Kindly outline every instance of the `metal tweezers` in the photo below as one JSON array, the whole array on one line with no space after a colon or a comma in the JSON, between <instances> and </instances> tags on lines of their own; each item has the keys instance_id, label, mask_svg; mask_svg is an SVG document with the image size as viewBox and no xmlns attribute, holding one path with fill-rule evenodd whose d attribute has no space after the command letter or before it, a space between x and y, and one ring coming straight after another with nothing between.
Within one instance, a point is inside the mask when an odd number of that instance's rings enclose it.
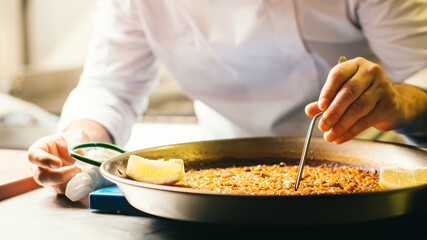
<instances>
[{"instance_id":1,"label":"metal tweezers","mask_svg":"<svg viewBox=\"0 0 427 240\"><path fill-rule=\"evenodd\" d=\"M307 133L303 150L298 169L298 172L295 184L295 192L299 187L300 183L302 174L304 168L304 164L306 159L307 154L311 139L314 125L317 119L322 116L323 112L321 112L314 117L311 122ZM340 57L338 64L346 61L347 59L344 57Z\"/></svg>"},{"instance_id":2,"label":"metal tweezers","mask_svg":"<svg viewBox=\"0 0 427 240\"><path fill-rule=\"evenodd\" d=\"M300 184L302 172L303 172L304 164L306 159L308 148L310 144L312 134L315 122L323 113L322 111L321 113L317 114L312 120L309 127L305 141L305 142L301 158L298 169L298 172L295 184L295 191L297 190Z\"/></svg>"}]
</instances>

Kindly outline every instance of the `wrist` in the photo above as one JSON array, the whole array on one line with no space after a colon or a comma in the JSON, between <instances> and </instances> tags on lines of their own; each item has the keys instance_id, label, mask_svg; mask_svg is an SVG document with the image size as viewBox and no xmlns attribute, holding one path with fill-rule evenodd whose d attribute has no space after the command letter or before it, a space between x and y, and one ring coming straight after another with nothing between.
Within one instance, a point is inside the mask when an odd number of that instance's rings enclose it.
<instances>
[{"instance_id":1,"label":"wrist","mask_svg":"<svg viewBox=\"0 0 427 240\"><path fill-rule=\"evenodd\" d=\"M412 85L406 84L395 84L394 86L399 94L402 101L401 111L402 113L401 122L396 125L395 131L405 134L412 135L427 135L427 128L426 124L427 120L427 93L423 90L419 88Z\"/></svg>"},{"instance_id":2,"label":"wrist","mask_svg":"<svg viewBox=\"0 0 427 240\"><path fill-rule=\"evenodd\" d=\"M90 142L100 142L113 143L113 139L111 135L107 129L104 126L97 122L92 120L86 119L81 119L83 120L78 120L73 122L66 127L63 132L67 132L71 131L80 130L84 132L88 137Z\"/></svg>"}]
</instances>

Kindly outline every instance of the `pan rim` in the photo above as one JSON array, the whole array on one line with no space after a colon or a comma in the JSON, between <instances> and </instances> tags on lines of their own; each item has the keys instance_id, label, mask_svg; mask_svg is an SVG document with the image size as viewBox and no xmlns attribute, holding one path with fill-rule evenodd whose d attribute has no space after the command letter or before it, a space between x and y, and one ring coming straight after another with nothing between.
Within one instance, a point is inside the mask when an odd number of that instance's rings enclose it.
<instances>
[{"instance_id":1,"label":"pan rim","mask_svg":"<svg viewBox=\"0 0 427 240\"><path fill-rule=\"evenodd\" d=\"M227 139L206 140L191 142L165 145L132 151L120 155L103 162L100 168L101 174L107 179L114 183L118 183L123 184L155 190L166 191L185 194L196 194L210 196L232 197L253 198L314 198L314 199L326 197L365 196L363 195L382 194L388 194L417 190L427 189L427 184L412 187L395 189L387 189L376 191L371 191L351 193L332 193L316 194L294 195L256 195L232 193L222 193L188 188L168 185L162 185L139 182L135 180L115 176L106 170L106 165L123 155L130 155L139 151L165 148L173 146L180 146L188 144L216 142L220 141L223 142L231 142L241 140L252 140L275 139L297 140L304 139L304 137L298 136L292 136L288 137L280 136L262 136L258 137L233 138ZM397 147L427 153L427 148L399 143L393 143L374 140L353 139L352 142L367 143L383 145L393 145ZM323 138L317 137L313 137L313 140L320 140Z\"/></svg>"},{"instance_id":2,"label":"pan rim","mask_svg":"<svg viewBox=\"0 0 427 240\"><path fill-rule=\"evenodd\" d=\"M129 152L123 154L129 154L143 150L148 150L157 149L165 147L176 146L180 146L190 144L199 143L222 142L232 142L242 140L259 140L268 139L272 140L277 139L283 139L296 141L297 140L305 140L305 136L259 136L255 137L251 137L231 138L220 139L204 140L197 141L163 145L142 149L136 150ZM345 143L345 144L353 142L358 143L368 143L382 145L393 145L397 147L406 148L404 149L419 151L427 153L427 148L419 146L404 144L403 143L389 142L379 140L357 139L353 139ZM312 141L316 141L323 140L323 137L311 137ZM329 143L325 141L325 143Z\"/></svg>"}]
</instances>

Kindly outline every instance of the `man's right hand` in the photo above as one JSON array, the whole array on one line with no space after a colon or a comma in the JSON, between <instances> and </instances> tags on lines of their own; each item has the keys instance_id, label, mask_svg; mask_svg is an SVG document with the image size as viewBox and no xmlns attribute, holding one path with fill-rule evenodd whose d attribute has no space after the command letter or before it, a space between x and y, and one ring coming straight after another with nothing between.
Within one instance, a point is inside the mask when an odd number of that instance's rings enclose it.
<instances>
[{"instance_id":1,"label":"man's right hand","mask_svg":"<svg viewBox=\"0 0 427 240\"><path fill-rule=\"evenodd\" d=\"M44 137L35 142L28 150L28 156L29 160L33 165L33 177L37 183L59 194L63 194L68 183L81 169L74 165L75 161L69 154L68 152L71 147L88 142L104 142L111 143L112 139L108 131L99 123L91 120L79 120L70 124L61 134ZM76 150L77 153L82 154L82 150Z\"/></svg>"},{"instance_id":2,"label":"man's right hand","mask_svg":"<svg viewBox=\"0 0 427 240\"><path fill-rule=\"evenodd\" d=\"M90 141L89 136L82 130L75 129L75 130L68 131L61 134L44 137L35 142L29 149L28 153L29 160L33 165L33 177L37 183L59 194L64 194L67 182L82 170L74 165L75 161L68 153L68 149L73 146Z\"/></svg>"}]
</instances>

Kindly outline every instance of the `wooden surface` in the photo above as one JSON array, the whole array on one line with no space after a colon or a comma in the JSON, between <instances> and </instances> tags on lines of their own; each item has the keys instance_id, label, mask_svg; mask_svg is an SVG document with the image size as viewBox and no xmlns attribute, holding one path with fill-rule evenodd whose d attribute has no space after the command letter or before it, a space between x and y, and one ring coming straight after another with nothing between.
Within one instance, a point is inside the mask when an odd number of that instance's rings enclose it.
<instances>
[{"instance_id":1,"label":"wooden surface","mask_svg":"<svg viewBox=\"0 0 427 240\"><path fill-rule=\"evenodd\" d=\"M16 150L0 149L0 200L6 198L38 188L39 186L33 179L31 169L31 165L28 160L26 150Z\"/></svg>"}]
</instances>

